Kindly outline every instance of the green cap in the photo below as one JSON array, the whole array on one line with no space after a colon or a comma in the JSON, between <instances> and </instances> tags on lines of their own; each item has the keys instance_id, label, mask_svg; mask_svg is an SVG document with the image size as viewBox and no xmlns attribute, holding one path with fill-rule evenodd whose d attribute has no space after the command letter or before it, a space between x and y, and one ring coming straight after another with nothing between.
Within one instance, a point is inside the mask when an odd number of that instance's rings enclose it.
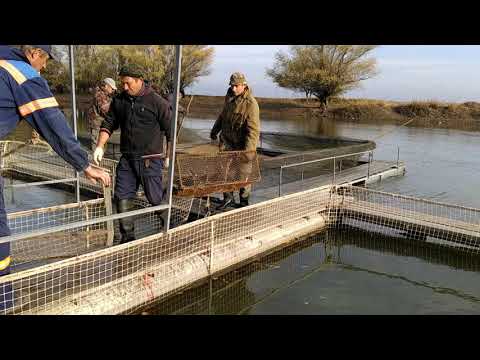
<instances>
[{"instance_id":1,"label":"green cap","mask_svg":"<svg viewBox=\"0 0 480 360\"><path fill-rule=\"evenodd\" d=\"M138 66L134 64L127 64L123 66L122 67L119 72L119 76L127 76L135 78L142 78L143 80L144 75L143 70Z\"/></svg>"},{"instance_id":2,"label":"green cap","mask_svg":"<svg viewBox=\"0 0 480 360\"><path fill-rule=\"evenodd\" d=\"M230 78L230 85L246 85L247 83L245 76L241 73L240 72L236 72L232 74Z\"/></svg>"}]
</instances>

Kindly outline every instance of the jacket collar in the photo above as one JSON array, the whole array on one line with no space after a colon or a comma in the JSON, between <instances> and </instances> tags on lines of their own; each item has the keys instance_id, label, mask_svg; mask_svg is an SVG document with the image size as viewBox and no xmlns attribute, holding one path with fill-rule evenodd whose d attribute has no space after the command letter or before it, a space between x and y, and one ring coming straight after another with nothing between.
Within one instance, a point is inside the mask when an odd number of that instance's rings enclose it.
<instances>
[{"instance_id":1,"label":"jacket collar","mask_svg":"<svg viewBox=\"0 0 480 360\"><path fill-rule=\"evenodd\" d=\"M4 45L0 45L0 59L8 60L12 60L23 61L29 64L29 61L21 50L13 47Z\"/></svg>"}]
</instances>

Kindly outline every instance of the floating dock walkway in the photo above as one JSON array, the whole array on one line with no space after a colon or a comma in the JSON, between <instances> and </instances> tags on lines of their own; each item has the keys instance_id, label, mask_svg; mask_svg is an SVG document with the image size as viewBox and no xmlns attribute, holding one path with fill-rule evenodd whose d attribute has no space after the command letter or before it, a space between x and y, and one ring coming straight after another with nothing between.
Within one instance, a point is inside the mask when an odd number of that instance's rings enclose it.
<instances>
[{"instance_id":1,"label":"floating dock walkway","mask_svg":"<svg viewBox=\"0 0 480 360\"><path fill-rule=\"evenodd\" d=\"M1 314L106 314L133 313L154 302L168 297L212 275L227 271L252 258L288 245L314 232L349 226L383 234L390 234L421 243L433 244L472 254L480 253L480 210L372 190L352 185L369 182L405 172L405 166L399 162L371 162L355 167L335 168L335 175L331 173L282 183L279 196L279 186L256 187L257 203L178 226L166 232L156 233L122 245L111 246L107 201L102 198L83 202L33 210L9 215L9 223L16 235L26 231L37 231L37 236L11 241L13 259L19 263L15 272L0 278L0 285L13 300L12 307L0 299ZM47 152L35 151L37 159L32 159L31 152L15 158L3 157L3 168L51 180L44 166L36 164L39 158L45 164L54 162L56 177L63 166ZM25 263L33 261L41 262L36 267L22 268L20 259ZM155 222L154 214L140 218L146 223ZM272 200L261 201L261 196L275 196ZM73 171L61 173L61 177L73 175ZM291 180L304 172L297 169ZM285 170L295 166L285 165ZM313 186L307 190L298 189Z\"/></svg>"}]
</instances>

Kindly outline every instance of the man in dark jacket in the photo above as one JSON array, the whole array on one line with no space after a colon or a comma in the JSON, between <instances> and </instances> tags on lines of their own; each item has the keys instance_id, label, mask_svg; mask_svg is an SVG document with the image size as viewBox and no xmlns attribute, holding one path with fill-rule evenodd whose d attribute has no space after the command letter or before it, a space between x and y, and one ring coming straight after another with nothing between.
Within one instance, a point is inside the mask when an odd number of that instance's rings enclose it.
<instances>
[{"instance_id":1,"label":"man in dark jacket","mask_svg":"<svg viewBox=\"0 0 480 360\"><path fill-rule=\"evenodd\" d=\"M48 59L52 57L50 45L24 45L21 50L8 46L0 46L0 140L5 137L14 130L19 121L23 118L46 140L56 153L75 168L79 172L83 171L88 179L94 182L98 179L108 186L111 182L108 174L89 165L87 153L80 146L53 96L45 79L41 77L40 71L46 67ZM10 235L3 198L3 180L0 176L0 238ZM0 243L0 276L10 273L10 243ZM12 294L3 283L0 287L0 310L12 306Z\"/></svg>"},{"instance_id":2,"label":"man in dark jacket","mask_svg":"<svg viewBox=\"0 0 480 360\"><path fill-rule=\"evenodd\" d=\"M132 201L141 183L149 203L155 206L161 204L163 199L162 172L163 166L168 167L168 157L164 137L169 143L171 139L171 122L172 112L169 103L154 91L149 84L144 81L142 71L136 66L130 65L122 68L119 73L121 85L124 91L113 98L109 111L100 128L99 138L94 155L94 161L98 163L103 158L104 146L113 132L119 128L121 129L120 148L122 155L117 167L115 190L115 196L117 200L117 213L127 212L133 208ZM133 219L127 217L120 220L121 244L135 239Z\"/></svg>"}]
</instances>

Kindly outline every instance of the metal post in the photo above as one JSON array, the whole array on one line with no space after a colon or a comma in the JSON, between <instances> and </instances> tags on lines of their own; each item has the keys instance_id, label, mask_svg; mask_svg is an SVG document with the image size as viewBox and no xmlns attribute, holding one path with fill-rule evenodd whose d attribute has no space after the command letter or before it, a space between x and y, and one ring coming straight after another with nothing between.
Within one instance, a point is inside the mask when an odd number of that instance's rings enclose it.
<instances>
[{"instance_id":1,"label":"metal post","mask_svg":"<svg viewBox=\"0 0 480 360\"><path fill-rule=\"evenodd\" d=\"M370 169L371 156L372 154L373 153L369 152L368 160L367 173L367 180L369 179Z\"/></svg>"},{"instance_id":2,"label":"metal post","mask_svg":"<svg viewBox=\"0 0 480 360\"><path fill-rule=\"evenodd\" d=\"M107 187L103 186L102 185L104 198L105 212L105 216L109 216L113 214L112 199L112 188L111 186ZM108 221L107 222L107 235L106 244L107 246L111 246L113 245L114 235L114 225L112 220Z\"/></svg>"},{"instance_id":3,"label":"metal post","mask_svg":"<svg viewBox=\"0 0 480 360\"><path fill-rule=\"evenodd\" d=\"M399 167L399 155L400 149L399 151L399 146L397 146L397 170Z\"/></svg>"},{"instance_id":4,"label":"metal post","mask_svg":"<svg viewBox=\"0 0 480 360\"><path fill-rule=\"evenodd\" d=\"M213 219L211 222L211 235L210 233L211 240L210 249L209 268L209 273L210 277L212 275L213 261L214 241L215 227L215 222Z\"/></svg>"},{"instance_id":5,"label":"metal post","mask_svg":"<svg viewBox=\"0 0 480 360\"><path fill-rule=\"evenodd\" d=\"M169 230L170 224L172 201L173 184L174 174L175 161L176 141L177 132L178 110L178 97L180 85L181 66L182 50L182 45L176 45L176 65L175 82L173 114L173 123L171 127L172 131L171 138L171 151L169 155L170 161L170 165L168 171L168 190L167 194L168 202L169 207L168 208L167 217L165 227L165 233Z\"/></svg>"},{"instance_id":6,"label":"metal post","mask_svg":"<svg viewBox=\"0 0 480 360\"><path fill-rule=\"evenodd\" d=\"M282 180L283 170L283 166L280 167L279 178L279 195L278 195L280 198L281 194Z\"/></svg>"},{"instance_id":7,"label":"metal post","mask_svg":"<svg viewBox=\"0 0 480 360\"><path fill-rule=\"evenodd\" d=\"M73 45L69 45L69 56L71 83L71 92L72 110L74 134L76 139L78 139L77 130L77 114L75 84L75 79L74 58L74 54ZM76 171L76 197L78 204L80 201L80 185L79 172Z\"/></svg>"},{"instance_id":8,"label":"metal post","mask_svg":"<svg viewBox=\"0 0 480 360\"><path fill-rule=\"evenodd\" d=\"M336 179L336 159L334 156L333 161L333 185L335 185Z\"/></svg>"},{"instance_id":9,"label":"metal post","mask_svg":"<svg viewBox=\"0 0 480 360\"><path fill-rule=\"evenodd\" d=\"M303 184L304 178L304 164L302 167L301 180ZM305 156L303 154L302 156L302 162L306 161L305 160Z\"/></svg>"}]
</instances>

